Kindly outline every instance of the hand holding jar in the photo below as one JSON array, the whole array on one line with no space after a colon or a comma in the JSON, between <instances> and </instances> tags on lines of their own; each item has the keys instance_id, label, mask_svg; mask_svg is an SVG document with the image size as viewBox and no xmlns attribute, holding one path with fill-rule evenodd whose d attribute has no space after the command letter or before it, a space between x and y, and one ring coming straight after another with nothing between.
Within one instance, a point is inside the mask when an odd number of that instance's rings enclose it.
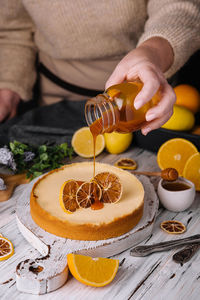
<instances>
[{"instance_id":1,"label":"hand holding jar","mask_svg":"<svg viewBox=\"0 0 200 300\"><path fill-rule=\"evenodd\" d=\"M139 79L143 83L143 87L136 97L134 103L134 107L139 110L145 103L149 102L160 88L161 97L159 103L148 110L145 117L148 122L140 129L145 136L149 132L160 127L170 118L173 113L173 106L176 100L175 94L172 88L168 83L163 74L165 72L169 69L173 62L173 51L167 40L159 37L155 37L148 40L127 54L116 67L106 84L106 89L113 85L121 83L125 81L134 81Z\"/></svg>"}]
</instances>

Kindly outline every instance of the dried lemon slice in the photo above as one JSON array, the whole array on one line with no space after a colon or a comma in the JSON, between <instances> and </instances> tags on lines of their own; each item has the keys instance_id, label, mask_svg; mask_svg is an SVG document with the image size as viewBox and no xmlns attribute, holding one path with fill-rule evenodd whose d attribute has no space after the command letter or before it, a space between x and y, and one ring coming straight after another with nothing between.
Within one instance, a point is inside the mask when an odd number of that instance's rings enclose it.
<instances>
[{"instance_id":1,"label":"dried lemon slice","mask_svg":"<svg viewBox=\"0 0 200 300\"><path fill-rule=\"evenodd\" d=\"M114 165L118 167L123 169L134 170L137 168L137 164L133 159L127 158L123 158L119 159L117 162L116 161Z\"/></svg>"},{"instance_id":2,"label":"dried lemon slice","mask_svg":"<svg viewBox=\"0 0 200 300\"><path fill-rule=\"evenodd\" d=\"M76 195L76 202L78 203L79 207L85 208L89 208L93 204L100 201L102 195L102 191L100 187L96 182L92 181L90 182L86 182L81 185L78 189Z\"/></svg>"},{"instance_id":3,"label":"dried lemon slice","mask_svg":"<svg viewBox=\"0 0 200 300\"><path fill-rule=\"evenodd\" d=\"M119 179L115 174L108 172L103 172L98 174L94 177L94 181L96 181L99 185L102 191L102 201L105 203L115 203L119 201L121 197L122 193L122 187L121 183Z\"/></svg>"},{"instance_id":4,"label":"dried lemon slice","mask_svg":"<svg viewBox=\"0 0 200 300\"><path fill-rule=\"evenodd\" d=\"M163 221L160 225L161 229L162 229L166 232L170 234L180 234L185 232L186 230L186 226L182 223L178 221L174 220L166 220L168 221Z\"/></svg>"},{"instance_id":5,"label":"dried lemon slice","mask_svg":"<svg viewBox=\"0 0 200 300\"><path fill-rule=\"evenodd\" d=\"M77 207L78 209L79 207L76 201L76 193L79 187L79 185L77 181L72 179L63 183L60 190L59 200L62 210L67 213L72 213L76 211Z\"/></svg>"},{"instance_id":6,"label":"dried lemon slice","mask_svg":"<svg viewBox=\"0 0 200 300\"><path fill-rule=\"evenodd\" d=\"M7 259L11 257L14 253L14 249L13 245L10 240L9 240L1 235L0 238L0 261L6 260Z\"/></svg>"}]
</instances>

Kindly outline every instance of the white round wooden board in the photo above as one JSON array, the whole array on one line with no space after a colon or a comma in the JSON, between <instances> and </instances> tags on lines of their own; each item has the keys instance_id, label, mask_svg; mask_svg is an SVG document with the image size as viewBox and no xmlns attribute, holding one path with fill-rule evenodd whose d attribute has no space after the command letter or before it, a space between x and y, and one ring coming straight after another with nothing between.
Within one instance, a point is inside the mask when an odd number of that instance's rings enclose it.
<instances>
[{"instance_id":1,"label":"white round wooden board","mask_svg":"<svg viewBox=\"0 0 200 300\"><path fill-rule=\"evenodd\" d=\"M153 186L150 181L146 176L140 176L139 179L142 183L145 191L144 204L144 211L143 216L139 223L130 232L118 237L105 240L95 241L81 241L62 238L49 233L39 227L32 219L30 213L30 193L33 186L37 179L29 183L17 202L17 207L16 211L17 217L17 222L19 229L28 242L41 253L42 257L34 260L27 260L19 263L16 270L16 281L18 290L29 293L36 294L44 294L54 290L60 287L66 282L68 274L67 260L66 255L69 253L77 253L94 257L109 257L115 255L136 245L146 239L151 234L159 205L159 201Z\"/></svg>"}]
</instances>

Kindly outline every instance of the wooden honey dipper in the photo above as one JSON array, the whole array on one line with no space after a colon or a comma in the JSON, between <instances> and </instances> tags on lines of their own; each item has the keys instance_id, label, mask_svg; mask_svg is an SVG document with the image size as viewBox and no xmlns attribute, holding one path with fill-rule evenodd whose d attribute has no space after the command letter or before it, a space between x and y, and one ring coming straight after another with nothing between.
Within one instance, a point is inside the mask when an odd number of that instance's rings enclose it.
<instances>
[{"instance_id":1,"label":"wooden honey dipper","mask_svg":"<svg viewBox=\"0 0 200 300\"><path fill-rule=\"evenodd\" d=\"M160 172L154 172L138 171L132 171L131 173L138 175L156 176L160 176L163 179L169 181L176 181L174 180L178 179L179 174L178 173L176 169L172 168L167 168L165 169L164 169Z\"/></svg>"}]
</instances>

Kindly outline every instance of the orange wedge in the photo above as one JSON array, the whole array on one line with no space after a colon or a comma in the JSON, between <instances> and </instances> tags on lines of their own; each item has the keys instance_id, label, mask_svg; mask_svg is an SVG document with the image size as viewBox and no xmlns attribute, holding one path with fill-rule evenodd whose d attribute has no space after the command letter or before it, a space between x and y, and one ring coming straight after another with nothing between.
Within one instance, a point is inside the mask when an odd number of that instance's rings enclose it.
<instances>
[{"instance_id":1,"label":"orange wedge","mask_svg":"<svg viewBox=\"0 0 200 300\"><path fill-rule=\"evenodd\" d=\"M197 191L200 191L200 153L194 153L187 161L184 168L183 172L183 176L187 179L191 181L195 184L195 187Z\"/></svg>"},{"instance_id":2,"label":"orange wedge","mask_svg":"<svg viewBox=\"0 0 200 300\"><path fill-rule=\"evenodd\" d=\"M78 203L79 207L86 208L90 207L95 202L101 201L100 200L102 195L102 191L100 187L96 182L92 181L90 182L86 182L81 185L78 189L76 195L76 202Z\"/></svg>"},{"instance_id":3,"label":"orange wedge","mask_svg":"<svg viewBox=\"0 0 200 300\"><path fill-rule=\"evenodd\" d=\"M78 204L76 201L76 193L79 187L79 185L77 181L75 180L69 180L65 182L64 182L60 189L59 200L62 210L67 213L72 213L76 211L77 208L79 208Z\"/></svg>"},{"instance_id":4,"label":"orange wedge","mask_svg":"<svg viewBox=\"0 0 200 300\"><path fill-rule=\"evenodd\" d=\"M13 245L10 240L9 240L1 235L0 236L0 261L6 260L7 259L11 257L14 253L14 249Z\"/></svg>"},{"instance_id":5,"label":"orange wedge","mask_svg":"<svg viewBox=\"0 0 200 300\"><path fill-rule=\"evenodd\" d=\"M186 230L186 228L184 224L178 221L174 220L166 220L168 221L163 221L160 226L162 230L163 229L166 232L170 234L180 234L185 232Z\"/></svg>"},{"instance_id":6,"label":"orange wedge","mask_svg":"<svg viewBox=\"0 0 200 300\"><path fill-rule=\"evenodd\" d=\"M157 161L159 166L162 170L170 167L171 168L175 168L178 172L181 177L183 174L183 170L187 161L189 157L198 152L198 151L194 144L187 140L182 138L175 138L167 141L159 148L157 155Z\"/></svg>"},{"instance_id":7,"label":"orange wedge","mask_svg":"<svg viewBox=\"0 0 200 300\"><path fill-rule=\"evenodd\" d=\"M114 278L117 272L119 265L119 260L115 259L103 258L94 258L87 256L75 254L68 254L67 256L68 266L71 273L78 281L86 285L97 287L101 287L106 285L110 283Z\"/></svg>"},{"instance_id":8,"label":"orange wedge","mask_svg":"<svg viewBox=\"0 0 200 300\"><path fill-rule=\"evenodd\" d=\"M103 172L98 174L94 177L94 181L96 181L100 187L102 191L102 201L105 203L115 203L119 201L121 197L122 193L122 187L121 183L119 179L115 174L108 172Z\"/></svg>"}]
</instances>

